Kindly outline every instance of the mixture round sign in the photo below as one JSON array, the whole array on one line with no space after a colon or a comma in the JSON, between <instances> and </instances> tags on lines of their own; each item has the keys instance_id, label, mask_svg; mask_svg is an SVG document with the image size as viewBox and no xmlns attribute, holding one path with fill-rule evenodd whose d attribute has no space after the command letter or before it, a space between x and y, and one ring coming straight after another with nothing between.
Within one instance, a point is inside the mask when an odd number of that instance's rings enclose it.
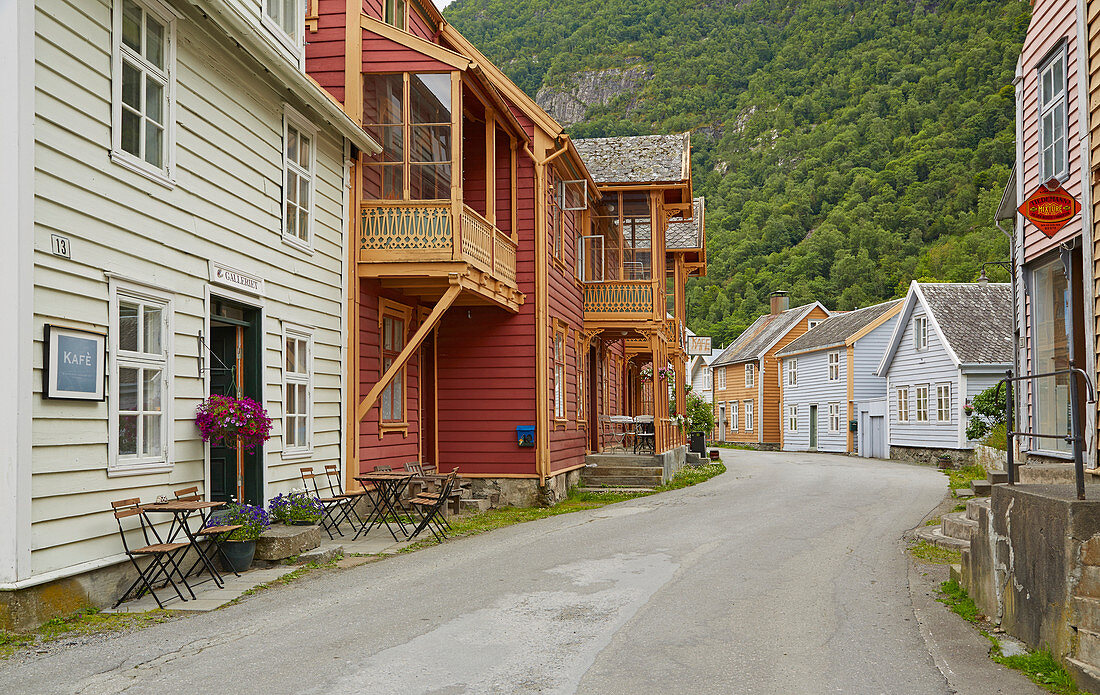
<instances>
[{"instance_id":1,"label":"mixture round sign","mask_svg":"<svg viewBox=\"0 0 1100 695\"><path fill-rule=\"evenodd\" d=\"M1080 212L1081 206L1075 198L1054 179L1046 184L1041 185L1018 207L1018 211L1048 237L1051 237L1064 227L1070 220Z\"/></svg>"}]
</instances>

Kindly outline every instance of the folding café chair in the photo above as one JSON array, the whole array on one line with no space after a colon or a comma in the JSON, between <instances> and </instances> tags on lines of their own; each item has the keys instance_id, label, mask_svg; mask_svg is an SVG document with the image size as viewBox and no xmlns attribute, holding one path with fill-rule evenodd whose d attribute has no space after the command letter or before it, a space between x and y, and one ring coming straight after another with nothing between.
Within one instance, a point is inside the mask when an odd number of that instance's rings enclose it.
<instances>
[{"instance_id":1,"label":"folding caf\u00e9 chair","mask_svg":"<svg viewBox=\"0 0 1100 695\"><path fill-rule=\"evenodd\" d=\"M443 508L450 497L455 485L458 469L454 468L444 479L438 493L422 493L410 499L410 504L421 514L421 520L409 538L414 539L427 527L440 542L446 538L446 531L452 530L443 513Z\"/></svg>"},{"instance_id":2,"label":"folding caf\u00e9 chair","mask_svg":"<svg viewBox=\"0 0 1100 695\"><path fill-rule=\"evenodd\" d=\"M135 588L141 586L142 590L138 595L147 590L152 595L158 606L163 609L164 604L156 593L153 585L162 571L182 602L187 600L173 578L173 572L180 575L181 581L193 600L196 596L186 581L177 563L177 558L191 546L190 542L164 543L142 509L138 497L111 502L125 553L133 565L139 576L120 597L112 608L117 608ZM137 516L145 543L142 547L130 549L122 519ZM138 557L147 557L152 558L143 570L137 562Z\"/></svg>"},{"instance_id":3,"label":"folding caf\u00e9 chair","mask_svg":"<svg viewBox=\"0 0 1100 695\"><path fill-rule=\"evenodd\" d=\"M325 475L331 496L335 498L343 498L348 500L347 508L344 514L354 529L355 524L351 519L353 515L361 527L364 522L356 508L356 503L362 498L368 498L377 490L373 484L361 485L361 490L344 490L339 468L336 464L325 464Z\"/></svg>"},{"instance_id":4,"label":"folding caf\u00e9 chair","mask_svg":"<svg viewBox=\"0 0 1100 695\"><path fill-rule=\"evenodd\" d=\"M209 542L209 548L215 552L207 554L211 558L219 554L223 561L223 568L229 568L238 578L240 575L224 553L223 546L231 533L243 527L239 524L217 524L215 514L211 514L203 519L203 526L193 534ZM199 495L197 486L174 491L175 498L180 501L202 501L202 497ZM220 575L213 569L211 573L218 585L223 586ZM192 572L201 560L197 560L188 571L188 575Z\"/></svg>"},{"instance_id":5,"label":"folding caf\u00e9 chair","mask_svg":"<svg viewBox=\"0 0 1100 695\"><path fill-rule=\"evenodd\" d=\"M339 523L346 514L346 507L351 504L351 500L344 497L322 496L317 480L318 474L314 473L312 467L301 467L300 472L303 483L307 490L312 487L322 507L322 525L330 537L330 540L334 540L333 530L342 537L342 532L339 528Z\"/></svg>"}]
</instances>

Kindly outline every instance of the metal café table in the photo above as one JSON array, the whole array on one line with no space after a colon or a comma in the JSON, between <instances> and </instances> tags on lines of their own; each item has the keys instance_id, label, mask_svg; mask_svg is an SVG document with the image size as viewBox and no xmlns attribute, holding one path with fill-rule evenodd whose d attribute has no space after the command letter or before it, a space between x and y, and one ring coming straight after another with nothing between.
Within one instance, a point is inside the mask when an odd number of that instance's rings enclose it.
<instances>
[{"instance_id":1,"label":"metal caf\u00e9 table","mask_svg":"<svg viewBox=\"0 0 1100 695\"><path fill-rule=\"evenodd\" d=\"M219 587L223 587L223 579L215 567L211 557L207 555L205 551L190 528L188 521L191 516L197 513L201 521L200 528L206 524L209 512L214 509L225 506L226 502L219 502L195 500L174 500L165 502L144 504L141 508L144 513L170 513L174 516L165 543L172 543L182 531L185 535L198 555L198 559L184 575L190 574L201 563L210 573L215 582Z\"/></svg>"},{"instance_id":2,"label":"metal caf\u00e9 table","mask_svg":"<svg viewBox=\"0 0 1100 695\"><path fill-rule=\"evenodd\" d=\"M410 471L375 471L354 476L353 478L363 484L372 483L375 487L376 493L372 495L374 507L354 537L358 539L360 535L367 533L376 525L385 524L395 541L399 540L389 520L391 515L403 535L407 538L408 534L399 518L399 514L411 515L401 501L404 492L416 474Z\"/></svg>"}]
</instances>

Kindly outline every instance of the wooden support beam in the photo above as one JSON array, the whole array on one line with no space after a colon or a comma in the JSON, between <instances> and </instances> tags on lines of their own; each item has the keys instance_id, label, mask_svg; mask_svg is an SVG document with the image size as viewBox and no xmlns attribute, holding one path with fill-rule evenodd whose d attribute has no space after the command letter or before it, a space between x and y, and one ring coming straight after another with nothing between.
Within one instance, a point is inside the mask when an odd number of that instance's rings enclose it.
<instances>
[{"instance_id":1,"label":"wooden support beam","mask_svg":"<svg viewBox=\"0 0 1100 695\"><path fill-rule=\"evenodd\" d=\"M388 386L404 367L413 354L417 351L425 338L438 323L444 313L453 303L462 289L458 283L452 285L440 299L422 324L391 365L359 404L356 414L356 420L361 423L381 395L382 391Z\"/></svg>"}]
</instances>

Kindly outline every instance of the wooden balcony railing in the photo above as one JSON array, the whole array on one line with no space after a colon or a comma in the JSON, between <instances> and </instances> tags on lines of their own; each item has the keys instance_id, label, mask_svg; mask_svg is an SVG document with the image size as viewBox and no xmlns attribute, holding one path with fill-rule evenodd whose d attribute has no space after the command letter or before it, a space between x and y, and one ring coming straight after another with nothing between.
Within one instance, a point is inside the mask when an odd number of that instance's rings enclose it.
<instances>
[{"instance_id":1,"label":"wooden balcony railing","mask_svg":"<svg viewBox=\"0 0 1100 695\"><path fill-rule=\"evenodd\" d=\"M516 287L516 242L468 206L463 206L456 230L449 202L372 201L363 205L359 260L364 263L464 261L481 271L490 274L509 285Z\"/></svg>"},{"instance_id":2,"label":"wooden balcony railing","mask_svg":"<svg viewBox=\"0 0 1100 695\"><path fill-rule=\"evenodd\" d=\"M654 298L654 287L651 281L614 280L614 281L584 283L584 311L586 320L598 318L612 319L643 320L652 319L655 313Z\"/></svg>"}]
</instances>

